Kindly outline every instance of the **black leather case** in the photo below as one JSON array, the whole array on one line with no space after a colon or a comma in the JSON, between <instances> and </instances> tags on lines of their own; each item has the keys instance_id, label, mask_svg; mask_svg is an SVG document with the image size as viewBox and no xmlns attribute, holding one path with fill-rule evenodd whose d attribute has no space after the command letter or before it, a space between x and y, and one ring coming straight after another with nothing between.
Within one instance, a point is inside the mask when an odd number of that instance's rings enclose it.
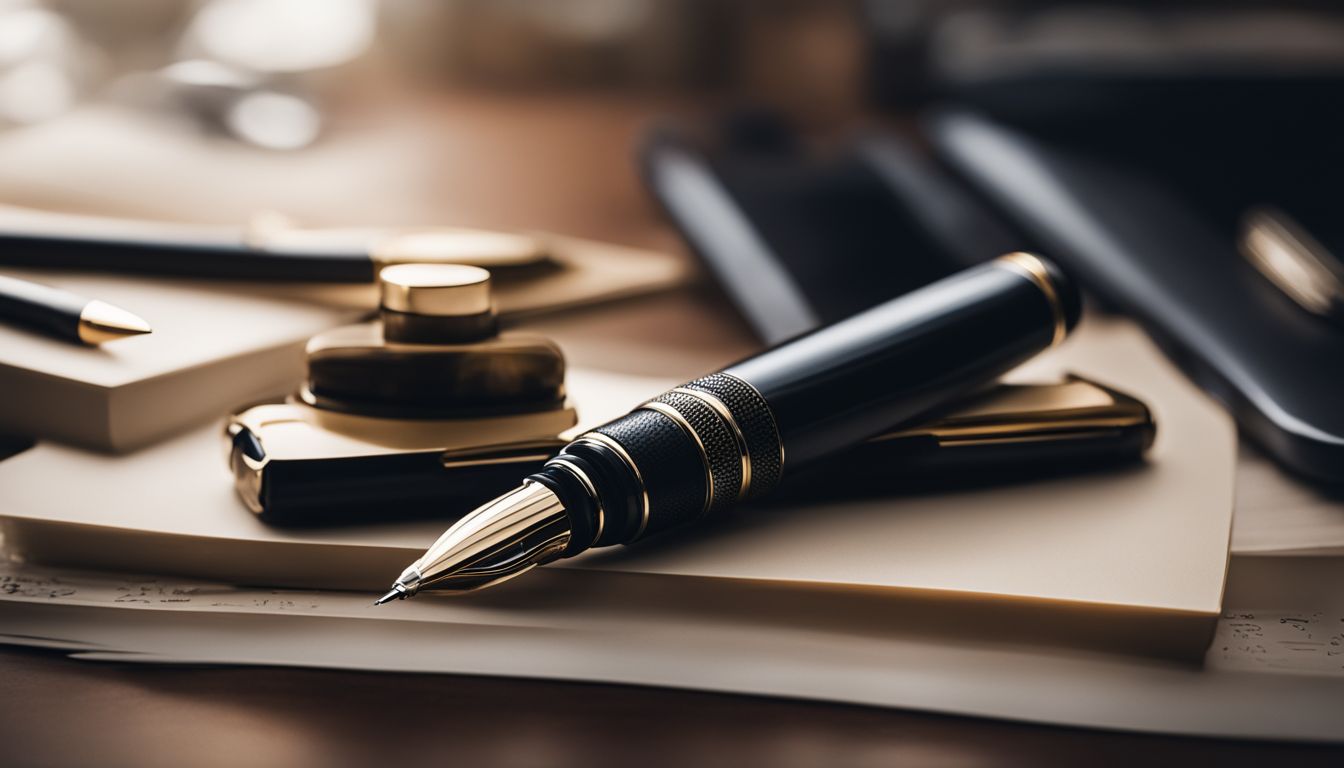
<instances>
[{"instance_id":1,"label":"black leather case","mask_svg":"<svg viewBox=\"0 0 1344 768\"><path fill-rule=\"evenodd\" d=\"M1293 130L1308 123L1289 120L1278 130L1271 125L1218 124L1141 125L1137 116L1128 135L1119 129L1104 137L1072 127L1053 136L1046 130L1025 130L971 112L952 112L929 121L929 133L941 156L1096 295L1138 319L1191 378L1232 409L1243 430L1285 466L1319 482L1344 482L1344 332L1299 307L1261 275L1237 251L1236 215L1250 203L1308 199L1330 194L1323 178L1338 177L1339 142L1312 143L1321 137L1319 122L1312 131Z\"/></svg>"}]
</instances>

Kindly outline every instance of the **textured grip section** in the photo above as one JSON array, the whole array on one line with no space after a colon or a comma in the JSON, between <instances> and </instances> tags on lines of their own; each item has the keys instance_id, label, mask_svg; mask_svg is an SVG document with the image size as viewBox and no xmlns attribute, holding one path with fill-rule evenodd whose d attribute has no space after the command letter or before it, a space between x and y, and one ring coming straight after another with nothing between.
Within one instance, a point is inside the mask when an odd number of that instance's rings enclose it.
<instances>
[{"instance_id":1,"label":"textured grip section","mask_svg":"<svg viewBox=\"0 0 1344 768\"><path fill-rule=\"evenodd\" d=\"M641 535L657 532L696 519L704 506L707 487L704 466L698 447L680 426L665 414L640 409L594 430L612 439L624 449L634 464L649 501L648 518Z\"/></svg>"},{"instance_id":2,"label":"textured grip section","mask_svg":"<svg viewBox=\"0 0 1344 768\"><path fill-rule=\"evenodd\" d=\"M780 435L770 406L752 386L729 374L718 373L689 382L684 388L705 392L717 398L728 408L745 439L751 463L751 479L748 498L754 498L772 489L780 481L783 459Z\"/></svg>"},{"instance_id":3,"label":"textured grip section","mask_svg":"<svg viewBox=\"0 0 1344 768\"><path fill-rule=\"evenodd\" d=\"M655 401L669 406L682 416L686 423L695 433L704 452L703 463L709 468L713 492L706 514L717 513L733 505L741 489L743 471L742 454L731 428L720 414L704 402L691 395L674 391L663 394Z\"/></svg>"}]
</instances>

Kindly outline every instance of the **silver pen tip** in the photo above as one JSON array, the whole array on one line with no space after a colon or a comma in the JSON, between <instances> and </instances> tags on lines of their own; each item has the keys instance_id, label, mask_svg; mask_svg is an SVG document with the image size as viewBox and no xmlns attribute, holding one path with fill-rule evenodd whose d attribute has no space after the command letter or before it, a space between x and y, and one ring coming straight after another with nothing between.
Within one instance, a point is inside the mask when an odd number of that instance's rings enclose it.
<instances>
[{"instance_id":1,"label":"silver pen tip","mask_svg":"<svg viewBox=\"0 0 1344 768\"><path fill-rule=\"evenodd\" d=\"M457 521L398 580L394 587L409 587L412 593L425 588L462 593L501 583L562 555L570 541L571 530L567 512L557 495L544 484L526 479L523 485L478 508Z\"/></svg>"},{"instance_id":2,"label":"silver pen tip","mask_svg":"<svg viewBox=\"0 0 1344 768\"><path fill-rule=\"evenodd\" d=\"M382 597L374 601L374 606L382 605L397 599L405 599L408 591L399 587L395 587Z\"/></svg>"}]
</instances>

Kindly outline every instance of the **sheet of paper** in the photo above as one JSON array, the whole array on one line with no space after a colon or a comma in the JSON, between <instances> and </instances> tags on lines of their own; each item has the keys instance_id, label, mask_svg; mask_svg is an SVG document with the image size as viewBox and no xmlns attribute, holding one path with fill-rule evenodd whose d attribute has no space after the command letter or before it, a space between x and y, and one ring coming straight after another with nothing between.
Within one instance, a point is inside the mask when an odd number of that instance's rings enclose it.
<instances>
[{"instance_id":1,"label":"sheet of paper","mask_svg":"<svg viewBox=\"0 0 1344 768\"><path fill-rule=\"evenodd\" d=\"M1325 556L1278 558L1240 556L1233 558L1225 609L1207 656L1208 664L1227 670L1248 670L1344 677L1344 589L1344 558Z\"/></svg>"},{"instance_id":2,"label":"sheet of paper","mask_svg":"<svg viewBox=\"0 0 1344 768\"><path fill-rule=\"evenodd\" d=\"M1332 490L1307 484L1290 476L1251 446L1244 446L1240 453L1237 469L1236 504L1232 540L1232 552L1240 554L1280 555L1344 554L1344 489Z\"/></svg>"},{"instance_id":3,"label":"sheet of paper","mask_svg":"<svg viewBox=\"0 0 1344 768\"><path fill-rule=\"evenodd\" d=\"M169 663L231 663L514 676L637 684L793 697L1071 725L1248 738L1343 739L1344 669L1323 652L1309 657L1295 649L1300 629L1289 628L1259 643L1237 643L1247 631L1247 614L1290 619L1312 616L1324 627L1344 619L1344 596L1332 586L1344 581L1344 561L1316 558L1238 558L1233 565L1227 612L1203 667L1095 654L1067 654L998 646L989 637L978 643L931 642L903 634L878 636L756 621L752 611L710 618L588 615L580 608L476 606L467 600L422 598L393 607L372 609L366 595L286 590L250 590L185 580L72 573L13 566L0 570L0 642L67 649L81 659Z\"/></svg>"}]
</instances>

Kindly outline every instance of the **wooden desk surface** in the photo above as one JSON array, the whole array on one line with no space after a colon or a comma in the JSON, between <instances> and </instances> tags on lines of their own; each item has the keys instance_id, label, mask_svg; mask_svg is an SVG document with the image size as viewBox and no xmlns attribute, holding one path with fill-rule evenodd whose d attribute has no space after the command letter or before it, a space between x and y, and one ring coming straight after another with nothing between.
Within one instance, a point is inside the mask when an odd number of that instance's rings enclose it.
<instances>
[{"instance_id":1,"label":"wooden desk surface","mask_svg":"<svg viewBox=\"0 0 1344 768\"><path fill-rule=\"evenodd\" d=\"M1258 744L1085 731L848 706L629 687L462 677L251 668L154 667L76 662L48 652L0 648L0 766L269 766L410 765L427 757L450 764L658 765L663 764L881 765L1246 764L1340 765L1344 751L1318 746ZM425 201L423 210L402 212L406 221L434 221L434 210L456 210L464 223L536 227L645 246L676 246L635 181L629 157L643 120L666 106L641 102L606 103L583 99L500 105L477 99L462 105L431 104L424 119L443 121L451 143L483 137L478 152L426 158L442 164L443 194ZM756 343L714 290L703 285L657 297L626 302L545 321L575 364L620 366L657 375L689 377L748 353ZM468 183L487 175L489 184Z\"/></svg>"},{"instance_id":2,"label":"wooden desk surface","mask_svg":"<svg viewBox=\"0 0 1344 768\"><path fill-rule=\"evenodd\" d=\"M848 706L644 688L446 676L248 668L153 667L72 662L44 652L5 650L0 651L0 738L7 765L136 767L415 765L426 759L451 765L676 765L871 766L886 765L1010 766L1142 764L1181 765L1339 765L1344 752L1326 747L1245 743L1095 732Z\"/></svg>"}]
</instances>

